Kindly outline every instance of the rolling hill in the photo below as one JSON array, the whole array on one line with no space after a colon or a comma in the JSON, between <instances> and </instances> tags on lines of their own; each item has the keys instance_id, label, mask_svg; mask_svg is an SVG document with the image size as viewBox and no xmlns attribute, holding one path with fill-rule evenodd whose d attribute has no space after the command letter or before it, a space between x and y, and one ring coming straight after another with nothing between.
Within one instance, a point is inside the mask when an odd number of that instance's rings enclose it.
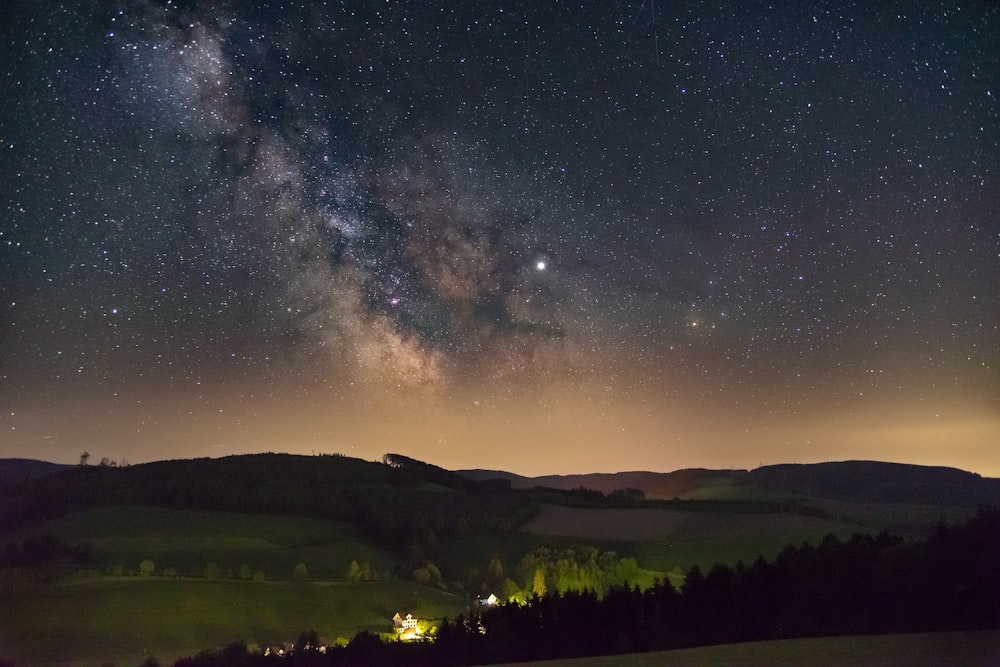
<instances>
[{"instance_id":1,"label":"rolling hill","mask_svg":"<svg viewBox=\"0 0 1000 667\"><path fill-rule=\"evenodd\" d=\"M28 480L35 479L64 470L73 466L31 459L15 458L0 459L0 485L7 484L14 484Z\"/></svg>"},{"instance_id":2,"label":"rolling hill","mask_svg":"<svg viewBox=\"0 0 1000 667\"><path fill-rule=\"evenodd\" d=\"M65 618L59 628L70 645L98 656L114 655L120 622L114 614L81 631L73 623L77 608L114 608L122 599L160 610L164 619L182 618L178 611L196 603L207 633L152 617L133 632L166 656L171 645L183 652L200 645L220 645L236 635L257 641L286 637L312 620L327 636L346 636L361 629L378 629L389 611L416 604L424 615L454 615L481 595L508 584L529 592L541 563L596 562L631 563L630 582L666 580L679 587L689 568L776 558L789 545L823 543L829 534L846 541L858 532L873 535L885 530L922 540L941 522L967 521L978 504L1000 503L1000 481L954 469L863 461L768 466L751 471L692 469L678 471L530 477L499 471L452 471L392 453L379 463L339 456L252 455L166 461L128 466L60 466L39 461L0 460L0 543L15 543L6 553L60 543L30 540L49 537L87 547L77 578L53 585L28 580L0 625L21 628L6 643L23 651L36 650L39 665L54 651L53 617ZM353 559L378 573L377 581L352 581L347 572ZM156 565L156 577L128 576L145 559ZM309 582L296 580L298 564L308 565ZM639 489L644 497L615 495L620 489ZM267 577L255 583L257 569Z\"/></svg>"},{"instance_id":3,"label":"rolling hill","mask_svg":"<svg viewBox=\"0 0 1000 667\"><path fill-rule=\"evenodd\" d=\"M1000 480L953 468L870 461L845 461L810 464L784 464L765 466L750 471L738 470L686 469L666 473L643 471L526 477L503 471L479 470L462 470L458 472L474 480L500 479L509 481L513 489L527 489L541 487L568 490L584 487L608 494L616 490L631 488L641 491L650 500L738 498L819 498L858 503L895 503L974 506L984 503L1000 503Z\"/></svg>"}]
</instances>

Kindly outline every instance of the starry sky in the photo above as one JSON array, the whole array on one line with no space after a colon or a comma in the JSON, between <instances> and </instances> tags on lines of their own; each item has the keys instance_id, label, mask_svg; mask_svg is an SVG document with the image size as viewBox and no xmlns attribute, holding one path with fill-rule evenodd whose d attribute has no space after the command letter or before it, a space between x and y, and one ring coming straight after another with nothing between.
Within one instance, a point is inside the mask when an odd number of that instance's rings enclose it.
<instances>
[{"instance_id":1,"label":"starry sky","mask_svg":"<svg viewBox=\"0 0 1000 667\"><path fill-rule=\"evenodd\" d=\"M0 453L75 464L82 452L135 462L252 452L340 453L372 460L391 450L450 468L500 468L528 475L870 459L952 466L1000 477L1000 7L992 2L870 2L526 1L46 2L12 0L0 7Z\"/></svg>"}]
</instances>

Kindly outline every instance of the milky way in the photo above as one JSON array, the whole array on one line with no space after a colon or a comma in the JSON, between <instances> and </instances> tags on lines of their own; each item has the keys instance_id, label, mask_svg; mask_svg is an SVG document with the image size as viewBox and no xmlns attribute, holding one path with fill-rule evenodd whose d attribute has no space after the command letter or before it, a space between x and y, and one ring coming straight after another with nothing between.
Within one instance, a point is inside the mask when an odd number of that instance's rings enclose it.
<instances>
[{"instance_id":1,"label":"milky way","mask_svg":"<svg viewBox=\"0 0 1000 667\"><path fill-rule=\"evenodd\" d=\"M264 450L342 452L370 459L394 450L451 467L501 467L527 473L740 466L769 462L869 458L952 465L1000 476L1000 121L1000 10L989 2L722 6L706 3L280 3L193 2L9 3L3 8L2 149L0 444L5 455L70 461L84 449L134 461Z\"/></svg>"}]
</instances>

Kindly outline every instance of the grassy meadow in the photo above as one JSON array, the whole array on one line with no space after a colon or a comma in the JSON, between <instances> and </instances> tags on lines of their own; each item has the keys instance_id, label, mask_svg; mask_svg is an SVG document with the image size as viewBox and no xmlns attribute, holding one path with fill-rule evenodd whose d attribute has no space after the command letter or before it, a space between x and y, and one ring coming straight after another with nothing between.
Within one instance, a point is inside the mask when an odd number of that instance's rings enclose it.
<instances>
[{"instance_id":1,"label":"grassy meadow","mask_svg":"<svg viewBox=\"0 0 1000 667\"><path fill-rule=\"evenodd\" d=\"M0 604L0 659L16 659L17 664L97 664L106 660L119 664L139 664L150 655L164 663L238 640L264 645L292 641L304 630L315 629L324 639L349 638L361 630L391 631L391 617L398 611L430 620L456 616L467 608L463 599L439 589L385 576L394 566L393 558L356 535L350 527L334 522L297 517L138 507L101 507L64 516L5 538L14 541L35 535L52 535L68 542L88 541L96 550L95 572L6 597ZM350 561L368 562L379 578L370 582L348 583L344 580ZM239 578L242 565L265 574L262 582ZM148 559L156 565L153 576L138 576L140 561ZM301 562L309 571L305 580L294 580L295 567ZM218 578L204 577L208 563L218 564Z\"/></svg>"},{"instance_id":2,"label":"grassy meadow","mask_svg":"<svg viewBox=\"0 0 1000 667\"><path fill-rule=\"evenodd\" d=\"M32 535L53 535L68 542L89 542L96 550L102 572L120 565L123 573L138 572L140 562L145 559L153 560L158 575L171 570L174 576L202 576L209 562L219 565L223 579L237 576L244 563L254 572L261 571L268 580L292 579L297 564L305 564L310 578L339 579L344 577L351 561L368 562L379 575L392 568L392 556L375 548L346 524L312 518L130 506L96 507L66 515L9 537L16 540Z\"/></svg>"},{"instance_id":3,"label":"grassy meadow","mask_svg":"<svg viewBox=\"0 0 1000 667\"><path fill-rule=\"evenodd\" d=\"M762 555L770 560L789 544L798 545L806 541L818 545L829 533L846 540L855 533L876 534L886 529L906 536L925 537L940 521L955 522L969 519L976 510L968 507L811 501L828 516L812 516L790 512L706 511L703 507L693 510L656 507L614 508L589 508L543 505L537 515L522 528L525 532L566 541L593 541L613 550L615 541L621 553L634 556L642 567L655 571L671 573L671 580L677 585L679 574L694 565L706 570L716 563L732 565L741 560L748 565Z\"/></svg>"},{"instance_id":4,"label":"grassy meadow","mask_svg":"<svg viewBox=\"0 0 1000 667\"><path fill-rule=\"evenodd\" d=\"M0 644L6 659L15 659L18 664L93 664L108 660L120 665L137 664L152 655L163 663L240 640L262 646L294 640L302 630L315 629L324 639L349 638L363 629L379 632L390 632L393 613L411 611L421 618L438 619L463 612L464 600L440 590L394 579L356 584L320 582L253 582L226 580L175 579L137 576L93 578L51 586L7 598L0 607Z\"/></svg>"}]
</instances>

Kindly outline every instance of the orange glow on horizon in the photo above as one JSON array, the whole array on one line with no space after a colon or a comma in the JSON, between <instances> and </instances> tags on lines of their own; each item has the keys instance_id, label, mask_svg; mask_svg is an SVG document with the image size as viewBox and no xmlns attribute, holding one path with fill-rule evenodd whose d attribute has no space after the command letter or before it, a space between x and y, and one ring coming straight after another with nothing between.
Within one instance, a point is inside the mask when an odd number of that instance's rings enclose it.
<instances>
[{"instance_id":1,"label":"orange glow on horizon","mask_svg":"<svg viewBox=\"0 0 1000 667\"><path fill-rule=\"evenodd\" d=\"M236 406L217 400L223 407L198 413L196 404L188 413L175 409L151 416L132 413L93 426L87 414L59 415L25 436L21 447L10 447L7 455L74 463L85 448L96 457L125 458L134 463L169 458L213 457L263 451L305 454L338 453L367 460L380 460L384 452L396 452L451 469L479 468L500 469L527 476L644 470L666 472L686 468L751 469L760 465L861 459L953 467L1000 478L996 446L1000 439L1000 415L990 406L967 401L940 401L931 413L919 402L874 402L865 409L815 410L808 414L769 414L717 403L711 407L591 386L559 386L517 394L481 392L453 398L387 394L319 405L292 400L263 399ZM41 441L45 453L36 453Z\"/></svg>"}]
</instances>

